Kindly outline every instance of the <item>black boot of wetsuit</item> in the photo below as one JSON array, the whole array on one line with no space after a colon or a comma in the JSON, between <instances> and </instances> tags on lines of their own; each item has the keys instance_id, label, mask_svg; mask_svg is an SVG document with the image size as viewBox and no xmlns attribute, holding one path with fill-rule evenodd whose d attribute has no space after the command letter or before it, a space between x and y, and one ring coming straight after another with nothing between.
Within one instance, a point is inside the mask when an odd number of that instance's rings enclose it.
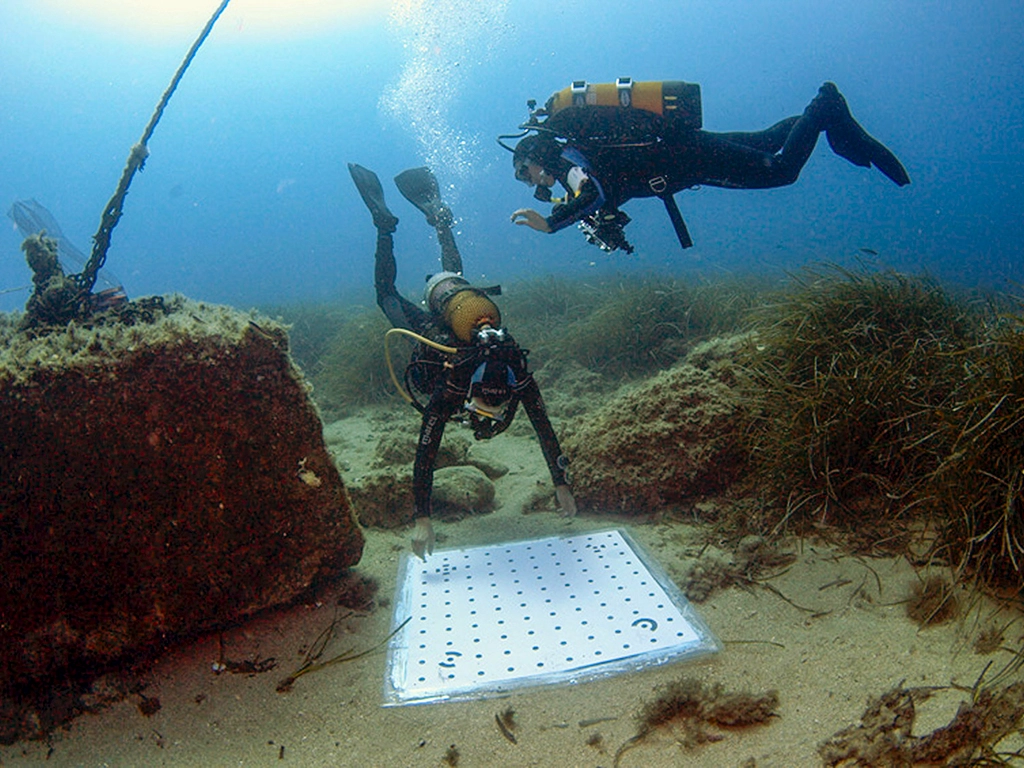
<instances>
[{"instance_id":1,"label":"black boot of wetsuit","mask_svg":"<svg viewBox=\"0 0 1024 768\"><path fill-rule=\"evenodd\" d=\"M819 136L823 129L822 121L808 107L802 115L784 120L765 131L756 140L740 135L747 146L765 153L770 158L764 169L757 173L753 183L741 186L758 187L773 187L791 184L795 182L814 149Z\"/></svg>"},{"instance_id":2,"label":"black boot of wetsuit","mask_svg":"<svg viewBox=\"0 0 1024 768\"><path fill-rule=\"evenodd\" d=\"M818 94L805 111L805 116L811 116L819 122L833 151L853 164L863 167L874 166L900 187L910 183L910 179L904 167L892 152L866 132L853 117L844 98L833 83L827 82L821 86Z\"/></svg>"},{"instance_id":3,"label":"black boot of wetsuit","mask_svg":"<svg viewBox=\"0 0 1024 768\"><path fill-rule=\"evenodd\" d=\"M449 226L444 224L436 224L435 228L441 249L442 269L445 271L453 272L461 274L463 270L461 256Z\"/></svg>"}]
</instances>

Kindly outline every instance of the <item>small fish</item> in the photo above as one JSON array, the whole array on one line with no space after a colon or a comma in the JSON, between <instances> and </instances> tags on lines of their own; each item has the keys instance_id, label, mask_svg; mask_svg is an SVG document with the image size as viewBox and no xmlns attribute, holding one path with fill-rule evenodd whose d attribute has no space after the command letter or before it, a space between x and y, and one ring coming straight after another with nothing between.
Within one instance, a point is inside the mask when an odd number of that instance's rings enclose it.
<instances>
[{"instance_id":1,"label":"small fish","mask_svg":"<svg viewBox=\"0 0 1024 768\"><path fill-rule=\"evenodd\" d=\"M865 247L861 247L857 249L863 253L868 255L875 256L879 255L877 251L871 248Z\"/></svg>"}]
</instances>

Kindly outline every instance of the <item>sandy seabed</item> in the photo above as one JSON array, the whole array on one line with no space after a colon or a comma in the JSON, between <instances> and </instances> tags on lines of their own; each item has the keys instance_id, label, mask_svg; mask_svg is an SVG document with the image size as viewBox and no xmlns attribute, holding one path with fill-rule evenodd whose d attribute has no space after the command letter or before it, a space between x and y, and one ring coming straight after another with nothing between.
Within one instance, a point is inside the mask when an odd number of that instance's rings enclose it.
<instances>
[{"instance_id":1,"label":"sandy seabed","mask_svg":"<svg viewBox=\"0 0 1024 768\"><path fill-rule=\"evenodd\" d=\"M722 739L688 748L671 728L659 728L620 756L620 766L654 768L665 766L821 766L818 745L844 727L858 723L868 701L899 685L940 687L918 708L913 734L922 735L949 722L985 668L999 669L1013 658L1008 650L985 656L974 652L973 643L982 627L1012 624L1006 636L1012 645L1021 633L1019 617L980 598L964 600L971 609L956 622L923 629L906 617L904 598L919 575L904 559L862 558L809 539L785 541L782 548L798 555L795 563L762 586L717 592L695 608L724 646L717 655L581 683L518 690L505 698L383 708L384 649L301 676L287 693L278 692L279 683L299 668L322 633L338 618L336 635L320 658L372 648L388 635L399 561L408 544L408 530L368 529L365 554L355 571L379 583L376 608L364 614L337 607L337 590L325 589L316 602L266 614L244 625L186 643L159 660L145 676L146 688L96 714L83 715L45 740L0 747L0 765L101 766L465 766L612 766L617 749L637 733L637 712L664 685L688 676L736 692L778 692L777 715L761 726L715 730ZM436 526L441 547L468 546L619 527L627 530L677 582L682 580L707 539L696 521L635 522L623 517L581 516L568 521L552 513L522 513L537 485L551 482L534 439L502 434L487 449L511 469L497 484L498 511ZM368 438L374 429L369 413L330 425L348 435L348 446L366 446L366 457L347 451L343 471L346 481L364 469L374 445ZM221 655L234 662L274 659L277 666L263 673L214 673ZM515 744L500 732L494 716L510 707L515 711ZM144 716L144 700L159 701L159 710ZM1000 749L1020 749L1019 736L1011 736Z\"/></svg>"}]
</instances>

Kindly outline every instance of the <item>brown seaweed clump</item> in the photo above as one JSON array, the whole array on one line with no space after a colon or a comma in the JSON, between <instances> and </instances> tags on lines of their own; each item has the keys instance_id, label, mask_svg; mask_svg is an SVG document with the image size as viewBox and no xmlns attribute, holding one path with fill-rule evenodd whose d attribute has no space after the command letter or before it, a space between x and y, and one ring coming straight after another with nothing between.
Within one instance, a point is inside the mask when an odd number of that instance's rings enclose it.
<instances>
[{"instance_id":1,"label":"brown seaweed clump","mask_svg":"<svg viewBox=\"0 0 1024 768\"><path fill-rule=\"evenodd\" d=\"M937 448L922 439L935 428L937 412L964 379L953 351L972 341L974 328L965 310L933 281L889 272L874 274L827 267L803 271L793 288L753 314L758 333L746 356L747 393L760 405L760 418L752 425L751 442L760 478L783 499L795 494L815 503L799 505L805 514L856 528L864 523L849 501L863 497L899 500L921 483L938 464Z\"/></svg>"},{"instance_id":2,"label":"brown seaweed clump","mask_svg":"<svg viewBox=\"0 0 1024 768\"><path fill-rule=\"evenodd\" d=\"M775 715L779 704L777 691L773 690L760 694L726 692L721 684L705 685L693 678L682 678L661 687L659 694L654 700L644 703L637 715L638 729L636 735L629 739L617 750L613 765L618 766L623 754L638 745L658 729L671 729L678 742L687 749L722 740L725 736L722 730L765 724Z\"/></svg>"},{"instance_id":3,"label":"brown seaweed clump","mask_svg":"<svg viewBox=\"0 0 1024 768\"><path fill-rule=\"evenodd\" d=\"M922 581L918 580L913 583L906 604L907 616L922 627L939 625L955 618L959 613L959 604L953 583L940 576L934 575Z\"/></svg>"},{"instance_id":4,"label":"brown seaweed clump","mask_svg":"<svg viewBox=\"0 0 1024 768\"><path fill-rule=\"evenodd\" d=\"M361 575L351 570L346 570L338 580L336 604L354 611L372 612L376 606L376 598L379 588L377 581L371 577Z\"/></svg>"},{"instance_id":5,"label":"brown seaweed clump","mask_svg":"<svg viewBox=\"0 0 1024 768\"><path fill-rule=\"evenodd\" d=\"M758 535L748 535L737 543L735 555L729 562L716 558L702 557L690 568L681 585L685 596L693 602L702 603L718 592L736 586L748 589L779 573L779 569L788 568L796 559L796 555L790 552L780 552Z\"/></svg>"},{"instance_id":6,"label":"brown seaweed clump","mask_svg":"<svg viewBox=\"0 0 1024 768\"><path fill-rule=\"evenodd\" d=\"M934 492L937 508L946 511L948 521L942 537L942 559L961 565L963 572L982 584L1017 591L1024 585L1024 450L1024 442L1020 438L1020 425L1024 419L1024 301L1017 297L1011 309L987 324L985 338L958 355L964 371L962 390L943 412L937 440L941 442L944 457L931 479L929 490Z\"/></svg>"},{"instance_id":7,"label":"brown seaweed clump","mask_svg":"<svg viewBox=\"0 0 1024 768\"><path fill-rule=\"evenodd\" d=\"M445 764L454 768L459 765L460 757L460 753L455 744L451 744L443 755L442 760Z\"/></svg>"},{"instance_id":8,"label":"brown seaweed clump","mask_svg":"<svg viewBox=\"0 0 1024 768\"><path fill-rule=\"evenodd\" d=\"M1004 642L1006 627L989 626L982 630L975 639L973 645L974 652L979 655L991 655L1001 648Z\"/></svg>"},{"instance_id":9,"label":"brown seaweed clump","mask_svg":"<svg viewBox=\"0 0 1024 768\"><path fill-rule=\"evenodd\" d=\"M752 404L748 440L757 481L778 510L777 527L805 528L829 523L891 550L907 545L915 524L923 520L937 531L929 555L954 567L956 581L971 580L984 587L1019 589L1024 583L1024 446L1019 429L1024 413L1024 299L996 296L968 302L929 279L885 272L851 271L827 265L805 270L794 278L795 285L752 314L752 342L741 358L740 389Z\"/></svg>"},{"instance_id":10,"label":"brown seaweed clump","mask_svg":"<svg viewBox=\"0 0 1024 768\"><path fill-rule=\"evenodd\" d=\"M1024 682L1001 688L988 688L978 691L972 702L963 702L950 723L920 737L912 736L917 704L929 698L934 689L897 687L870 701L859 724L841 730L820 745L818 750L826 766L891 766L939 765L950 766L999 765L1006 762L994 752L999 742L1017 729L1024 715Z\"/></svg>"},{"instance_id":11,"label":"brown seaweed clump","mask_svg":"<svg viewBox=\"0 0 1024 768\"><path fill-rule=\"evenodd\" d=\"M756 298L759 284L751 280L727 280L697 284L658 274L633 275L603 280L587 281L549 277L512 286L501 299L502 309L516 338L528 344L535 354L531 359L538 369L553 361L583 368L610 382L619 382L649 375L678 362L695 343L736 331L744 314Z\"/></svg>"}]
</instances>

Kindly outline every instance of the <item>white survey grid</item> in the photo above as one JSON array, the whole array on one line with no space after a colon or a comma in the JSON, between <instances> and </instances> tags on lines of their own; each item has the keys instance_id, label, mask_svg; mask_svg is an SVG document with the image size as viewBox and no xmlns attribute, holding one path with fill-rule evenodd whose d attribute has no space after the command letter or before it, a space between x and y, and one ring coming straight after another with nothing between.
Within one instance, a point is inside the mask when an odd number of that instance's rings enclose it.
<instances>
[{"instance_id":1,"label":"white survey grid","mask_svg":"<svg viewBox=\"0 0 1024 768\"><path fill-rule=\"evenodd\" d=\"M498 695L518 687L583 680L717 651L717 641L673 584L631 538L620 529L435 552L425 563L407 553L400 568L392 627L400 627L389 643L384 703L388 706Z\"/></svg>"}]
</instances>

